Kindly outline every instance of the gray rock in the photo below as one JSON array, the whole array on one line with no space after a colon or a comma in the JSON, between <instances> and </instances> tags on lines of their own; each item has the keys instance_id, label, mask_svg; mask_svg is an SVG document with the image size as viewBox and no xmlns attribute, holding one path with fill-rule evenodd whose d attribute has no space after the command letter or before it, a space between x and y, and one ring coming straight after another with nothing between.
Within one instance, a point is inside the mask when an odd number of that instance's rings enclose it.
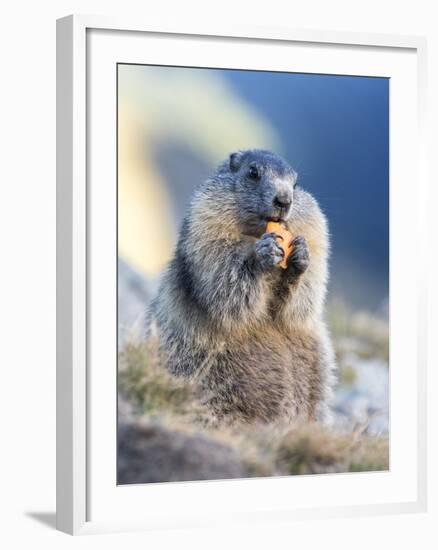
<instances>
[{"instance_id":1,"label":"gray rock","mask_svg":"<svg viewBox=\"0 0 438 550\"><path fill-rule=\"evenodd\" d=\"M149 483L162 482L225 479L247 477L248 473L235 450L202 435L194 435L179 431L170 430L155 422L149 421L124 421L119 423L118 436L118 455L117 459L118 479L119 484Z\"/></svg>"},{"instance_id":2,"label":"gray rock","mask_svg":"<svg viewBox=\"0 0 438 550\"><path fill-rule=\"evenodd\" d=\"M131 334L138 336L141 332L143 327L145 310L151 298L152 292L152 283L145 278L125 262L119 258L118 263L118 334L119 350Z\"/></svg>"},{"instance_id":3,"label":"gray rock","mask_svg":"<svg viewBox=\"0 0 438 550\"><path fill-rule=\"evenodd\" d=\"M335 423L336 427L349 430L354 429L359 425L366 426L366 432L375 435L386 435L389 430L389 369L385 362L377 358L363 359L356 357L352 354L347 360L354 370L356 378L354 384L347 386L342 386L337 389L335 396Z\"/></svg>"}]
</instances>

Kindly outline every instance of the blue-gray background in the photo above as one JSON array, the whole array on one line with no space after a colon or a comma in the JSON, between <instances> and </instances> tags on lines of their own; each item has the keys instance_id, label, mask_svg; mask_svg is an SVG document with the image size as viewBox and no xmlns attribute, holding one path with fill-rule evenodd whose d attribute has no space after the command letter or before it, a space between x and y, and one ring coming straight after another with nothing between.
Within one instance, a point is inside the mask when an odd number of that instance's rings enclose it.
<instances>
[{"instance_id":1,"label":"blue-gray background","mask_svg":"<svg viewBox=\"0 0 438 550\"><path fill-rule=\"evenodd\" d=\"M119 65L119 255L130 265L148 277L158 275L170 257L186 206L194 186L208 176L218 163L236 148L264 147L272 149L286 158L299 173L299 183L317 198L329 221L332 245L329 300L342 302L350 309L386 316L388 303L389 213L389 79L378 78L231 70ZM151 232L160 224L162 230L151 239Z\"/></svg>"},{"instance_id":2,"label":"blue-gray background","mask_svg":"<svg viewBox=\"0 0 438 550\"><path fill-rule=\"evenodd\" d=\"M360 77L232 71L224 71L225 77L245 100L255 105L275 126L282 139L287 158L299 173L299 182L316 196L329 219L332 238L331 290L335 295L342 294L351 304L369 308L379 308L388 295L389 209L389 79Z\"/></svg>"}]
</instances>

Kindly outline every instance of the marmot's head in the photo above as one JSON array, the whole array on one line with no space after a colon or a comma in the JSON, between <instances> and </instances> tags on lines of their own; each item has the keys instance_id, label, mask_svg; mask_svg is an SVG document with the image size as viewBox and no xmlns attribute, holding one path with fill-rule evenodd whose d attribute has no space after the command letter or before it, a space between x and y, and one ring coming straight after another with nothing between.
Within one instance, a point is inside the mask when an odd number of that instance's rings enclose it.
<instances>
[{"instance_id":1,"label":"marmot's head","mask_svg":"<svg viewBox=\"0 0 438 550\"><path fill-rule=\"evenodd\" d=\"M231 179L240 223L244 233L258 237L265 231L267 221L281 221L287 219L291 211L294 199L294 190L297 179L297 173L291 168L287 162L277 155L271 152L263 150L236 151L230 155L229 160L222 164L219 174Z\"/></svg>"}]
</instances>

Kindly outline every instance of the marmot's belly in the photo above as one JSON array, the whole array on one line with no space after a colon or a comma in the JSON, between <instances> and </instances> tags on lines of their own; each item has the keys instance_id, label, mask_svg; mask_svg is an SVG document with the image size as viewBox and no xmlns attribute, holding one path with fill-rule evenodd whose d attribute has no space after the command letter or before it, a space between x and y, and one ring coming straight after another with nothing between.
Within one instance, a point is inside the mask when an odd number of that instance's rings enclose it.
<instances>
[{"instance_id":1,"label":"marmot's belly","mask_svg":"<svg viewBox=\"0 0 438 550\"><path fill-rule=\"evenodd\" d=\"M210 364L202 380L202 385L208 396L208 403L218 417L222 418L228 416L232 419L240 419L244 421L262 421L267 422L282 418L294 418L313 419L319 396L320 380L316 347L298 336L281 341L268 337L239 343L232 348L228 346L210 358Z\"/></svg>"}]
</instances>

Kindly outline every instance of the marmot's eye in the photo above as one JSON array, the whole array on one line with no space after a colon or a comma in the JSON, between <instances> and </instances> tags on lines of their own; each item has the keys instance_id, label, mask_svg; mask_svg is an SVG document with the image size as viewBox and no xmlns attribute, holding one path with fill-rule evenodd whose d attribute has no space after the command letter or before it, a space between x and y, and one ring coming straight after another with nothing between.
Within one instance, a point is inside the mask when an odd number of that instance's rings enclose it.
<instances>
[{"instance_id":1,"label":"marmot's eye","mask_svg":"<svg viewBox=\"0 0 438 550\"><path fill-rule=\"evenodd\" d=\"M258 169L254 166L251 166L249 169L248 174L249 178L255 180L259 179L259 173Z\"/></svg>"}]
</instances>

